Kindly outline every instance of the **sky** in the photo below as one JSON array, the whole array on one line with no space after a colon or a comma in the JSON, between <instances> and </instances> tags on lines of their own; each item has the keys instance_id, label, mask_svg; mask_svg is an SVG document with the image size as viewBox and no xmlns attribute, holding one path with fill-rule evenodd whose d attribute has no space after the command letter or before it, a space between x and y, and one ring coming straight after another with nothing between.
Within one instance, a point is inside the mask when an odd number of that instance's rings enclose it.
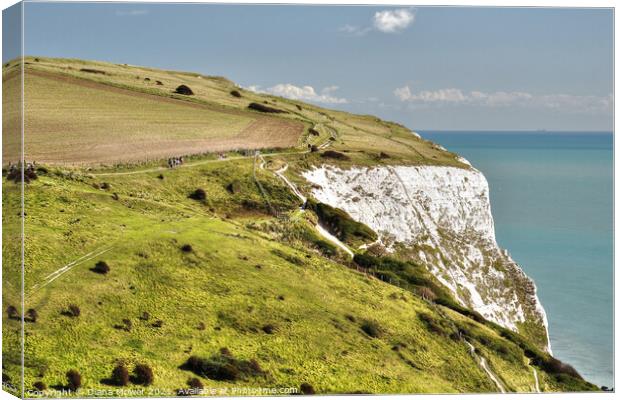
<instances>
[{"instance_id":1,"label":"sky","mask_svg":"<svg viewBox=\"0 0 620 400\"><path fill-rule=\"evenodd\" d=\"M322 6L298 6L114 3L30 3L24 4L25 50L28 55L90 59L196 72L227 77L243 87L357 113L370 114L402 123L414 130L561 130L590 131L613 130L613 11L608 9ZM5 49L4 60L17 54Z\"/></svg>"}]
</instances>

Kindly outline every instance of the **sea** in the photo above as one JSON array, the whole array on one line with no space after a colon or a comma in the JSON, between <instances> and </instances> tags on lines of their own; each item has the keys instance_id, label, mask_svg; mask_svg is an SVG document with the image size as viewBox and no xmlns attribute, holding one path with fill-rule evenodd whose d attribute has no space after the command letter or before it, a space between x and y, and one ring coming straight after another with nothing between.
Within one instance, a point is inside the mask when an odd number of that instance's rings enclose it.
<instances>
[{"instance_id":1,"label":"sea","mask_svg":"<svg viewBox=\"0 0 620 400\"><path fill-rule=\"evenodd\" d=\"M547 313L552 351L555 357L574 366L585 379L599 386L614 387L613 355L613 134L609 132L530 132L416 131L422 136L466 158L485 175L489 183L491 204L498 244L509 251L512 257L535 282L538 289L538 295Z\"/></svg>"}]
</instances>

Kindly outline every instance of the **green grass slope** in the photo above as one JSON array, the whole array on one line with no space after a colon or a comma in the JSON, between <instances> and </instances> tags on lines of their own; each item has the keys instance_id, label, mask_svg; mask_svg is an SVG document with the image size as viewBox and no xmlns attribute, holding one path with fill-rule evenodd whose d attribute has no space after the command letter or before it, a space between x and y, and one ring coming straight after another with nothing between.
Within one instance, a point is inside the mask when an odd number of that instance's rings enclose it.
<instances>
[{"instance_id":1,"label":"green grass slope","mask_svg":"<svg viewBox=\"0 0 620 400\"><path fill-rule=\"evenodd\" d=\"M458 335L459 326L476 333L477 346L492 364L507 389L517 391L533 391L534 380L530 360L520 348L497 331L442 306L425 301L413 292L384 282L349 265L337 254L328 259L321 251L266 227L273 225L259 190L252 183L252 160L245 159L167 171L104 177L55 169L40 172L39 178L28 184L26 195L26 307L37 310L38 321L26 323L25 389L32 389L38 380L57 390L66 384L65 373L71 368L81 372L84 390L117 390L105 380L119 361L131 367L144 362L153 368L155 380L150 389L169 394L186 386L187 379L198 376L206 387L298 387L307 382L319 393L347 393L488 392L497 390ZM180 368L191 355L208 358L218 354L225 347L239 360L257 360L262 374L222 382ZM297 203L284 186L265 170L256 175L280 209L294 216ZM539 373L545 390L561 390L568 387L541 369ZM99 260L110 265L110 273L103 275L90 271ZM3 316L5 338L20 323ZM188 197L197 187L206 190L206 199L199 201ZM9 362L4 372L15 380L19 367ZM70 304L80 307L80 316L66 316ZM11 182L4 184L5 197L18 186ZM228 189L232 181L239 183L236 194ZM377 328L369 336L367 324ZM4 347L5 354L17 350ZM498 344L509 350L497 351ZM191 251L181 250L188 243Z\"/></svg>"},{"instance_id":2,"label":"green grass slope","mask_svg":"<svg viewBox=\"0 0 620 400\"><path fill-rule=\"evenodd\" d=\"M224 156L199 150L176 169L165 168L165 160L123 159L120 165L104 165L94 157L84 166L38 165L35 178L25 184L25 310L32 310L25 324L24 388L48 387L43 393L27 392L27 396L144 396L173 395L199 381L216 394L261 394L260 388L326 393L424 393L491 392L500 390L480 364L483 359L505 391L535 391L535 371L543 391L597 390L569 367L541 352L526 339L482 319L479 315L458 305L425 268L404 261L358 255L353 259L313 229L318 219L331 226L344 242L356 247L374 241L376 233L339 211L314 204L303 212L298 197L272 172L287 164L292 181L298 169L325 162L341 165L410 164L437 164L464 167L454 155L412 135L406 128L368 116L358 116L246 91L224 79L170 71L64 59L28 58L26 68L44 81L31 81L35 92L61 76L95 85L97 93L120 89L173 101L162 105L187 120L204 118L223 129L232 115L231 133L248 123L247 118L272 118L280 128L290 123L306 127L295 147L262 151L266 163L254 157L248 142ZM3 168L3 275L14 278L3 280L3 381L17 383L21 374L20 323L20 187ZM131 374L137 365L147 364L153 372L153 383L145 386L134 378L123 388L111 381L112 370L121 363ZM250 102L266 103L287 112L268 117L246 109ZM81 143L94 148L105 142L105 130L94 127ZM76 369L81 376L81 393L68 392L67 372ZM170 91L181 83L190 85L196 96L184 100ZM138 97L130 112L152 112L138 109L154 99ZM123 145L123 135L109 134L109 143ZM96 272L99 261L110 267L106 274ZM4 79L20 67L9 62ZM312 152L309 146L327 144L330 148ZM248 137L237 132L230 135L243 142ZM73 121L64 113L56 122ZM170 133L181 142L183 131ZM7 312L10 305L18 308L17 315ZM250 388L248 393L233 392L240 387ZM110 116L90 110L95 118ZM145 139L130 136L133 145ZM239 90L241 97L229 95L231 90ZM80 94L69 100L78 105ZM84 68L105 73L83 72Z\"/></svg>"}]
</instances>

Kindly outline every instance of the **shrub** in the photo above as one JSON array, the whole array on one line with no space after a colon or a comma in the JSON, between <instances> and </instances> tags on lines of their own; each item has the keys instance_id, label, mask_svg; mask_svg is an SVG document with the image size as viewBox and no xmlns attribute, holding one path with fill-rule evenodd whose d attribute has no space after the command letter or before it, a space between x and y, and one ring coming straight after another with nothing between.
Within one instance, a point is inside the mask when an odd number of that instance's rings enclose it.
<instances>
[{"instance_id":1,"label":"shrub","mask_svg":"<svg viewBox=\"0 0 620 400\"><path fill-rule=\"evenodd\" d=\"M190 389L196 389L200 390L204 388L204 386L200 379L193 377L195 378L192 378L188 379L187 384Z\"/></svg>"},{"instance_id":2,"label":"shrub","mask_svg":"<svg viewBox=\"0 0 620 400\"><path fill-rule=\"evenodd\" d=\"M248 108L257 111L267 113L286 113L286 111L278 109L258 103L252 103L248 104Z\"/></svg>"},{"instance_id":3,"label":"shrub","mask_svg":"<svg viewBox=\"0 0 620 400\"><path fill-rule=\"evenodd\" d=\"M181 246L181 251L185 252L186 253L192 252L193 250L192 246L189 244L183 244L185 245Z\"/></svg>"},{"instance_id":4,"label":"shrub","mask_svg":"<svg viewBox=\"0 0 620 400\"><path fill-rule=\"evenodd\" d=\"M380 327L377 322L368 320L365 320L360 327L362 331L371 337L376 338L380 337L382 335L382 331Z\"/></svg>"},{"instance_id":5,"label":"shrub","mask_svg":"<svg viewBox=\"0 0 620 400\"><path fill-rule=\"evenodd\" d=\"M231 92L230 90L230 95L232 95L234 97L240 98L242 97L241 93L237 90L232 90Z\"/></svg>"},{"instance_id":6,"label":"shrub","mask_svg":"<svg viewBox=\"0 0 620 400\"><path fill-rule=\"evenodd\" d=\"M132 327L132 323L131 320L127 319L123 319L121 324L114 325L114 327L115 329L124 330L128 332L131 331Z\"/></svg>"},{"instance_id":7,"label":"shrub","mask_svg":"<svg viewBox=\"0 0 620 400\"><path fill-rule=\"evenodd\" d=\"M163 83L161 81L157 80L156 81L156 85L163 85Z\"/></svg>"},{"instance_id":8,"label":"shrub","mask_svg":"<svg viewBox=\"0 0 620 400\"><path fill-rule=\"evenodd\" d=\"M7 315L9 319L21 319L18 311L16 307L12 305L9 305L6 310Z\"/></svg>"},{"instance_id":9,"label":"shrub","mask_svg":"<svg viewBox=\"0 0 620 400\"><path fill-rule=\"evenodd\" d=\"M11 170L7 173L6 177L8 181L14 181L16 184L22 181L22 167L18 167ZM31 180L35 180L38 178L37 174L35 170L30 168L23 168L23 179L25 183L29 183Z\"/></svg>"},{"instance_id":10,"label":"shrub","mask_svg":"<svg viewBox=\"0 0 620 400\"><path fill-rule=\"evenodd\" d=\"M189 198L200 201L202 201L206 200L206 193L204 189L200 188L197 189L189 195Z\"/></svg>"},{"instance_id":11,"label":"shrub","mask_svg":"<svg viewBox=\"0 0 620 400\"><path fill-rule=\"evenodd\" d=\"M204 322L199 322L197 326L197 329L201 331L205 330L206 328L206 326Z\"/></svg>"},{"instance_id":12,"label":"shrub","mask_svg":"<svg viewBox=\"0 0 620 400\"><path fill-rule=\"evenodd\" d=\"M349 161L350 157L342 153L335 151L331 150L327 150L321 154L321 157L328 158L330 158L345 161Z\"/></svg>"},{"instance_id":13,"label":"shrub","mask_svg":"<svg viewBox=\"0 0 620 400\"><path fill-rule=\"evenodd\" d=\"M139 319L144 321L148 321L150 317L150 315L149 313L145 311L146 312L144 312L140 315Z\"/></svg>"},{"instance_id":14,"label":"shrub","mask_svg":"<svg viewBox=\"0 0 620 400\"><path fill-rule=\"evenodd\" d=\"M38 314L36 310L31 308L32 309L28 309L25 316L25 321L28 321L34 323L36 322L38 318Z\"/></svg>"},{"instance_id":15,"label":"shrub","mask_svg":"<svg viewBox=\"0 0 620 400\"><path fill-rule=\"evenodd\" d=\"M164 179L164 175L163 174L159 174L158 177L158 179L163 180Z\"/></svg>"},{"instance_id":16,"label":"shrub","mask_svg":"<svg viewBox=\"0 0 620 400\"><path fill-rule=\"evenodd\" d=\"M33 385L36 390L40 392L47 390L47 386L44 382L40 381L38 381L33 384Z\"/></svg>"},{"instance_id":17,"label":"shrub","mask_svg":"<svg viewBox=\"0 0 620 400\"><path fill-rule=\"evenodd\" d=\"M270 324L266 324L268 325L264 325L261 329L267 334L272 334L274 333L276 329L274 325Z\"/></svg>"},{"instance_id":18,"label":"shrub","mask_svg":"<svg viewBox=\"0 0 620 400\"><path fill-rule=\"evenodd\" d=\"M265 374L259 364L256 360L240 360L235 358L228 349L222 348L219 353L207 359L192 355L182 367L191 371L200 376L219 381L234 381L251 377L263 375Z\"/></svg>"},{"instance_id":19,"label":"shrub","mask_svg":"<svg viewBox=\"0 0 620 400\"><path fill-rule=\"evenodd\" d=\"M309 129L309 134L313 135L314 136L319 136L320 134L316 129L312 128Z\"/></svg>"},{"instance_id":20,"label":"shrub","mask_svg":"<svg viewBox=\"0 0 620 400\"><path fill-rule=\"evenodd\" d=\"M133 379L132 379L135 384L141 385L148 386L152 384L154 380L154 376L151 367L146 364L138 364L134 367L133 374Z\"/></svg>"},{"instance_id":21,"label":"shrub","mask_svg":"<svg viewBox=\"0 0 620 400\"><path fill-rule=\"evenodd\" d=\"M302 111L302 107L301 106L296 104L296 108L300 111Z\"/></svg>"},{"instance_id":22,"label":"shrub","mask_svg":"<svg viewBox=\"0 0 620 400\"><path fill-rule=\"evenodd\" d=\"M318 152L318 150L319 150L317 146L313 144L313 145L310 146L310 152L315 153L313 152Z\"/></svg>"},{"instance_id":23,"label":"shrub","mask_svg":"<svg viewBox=\"0 0 620 400\"><path fill-rule=\"evenodd\" d=\"M122 364L118 364L112 371L111 380L112 383L117 386L124 386L128 385L129 381L129 372L126 366Z\"/></svg>"},{"instance_id":24,"label":"shrub","mask_svg":"<svg viewBox=\"0 0 620 400\"><path fill-rule=\"evenodd\" d=\"M582 379L579 373L569 364L563 362L550 356L545 359L541 360L540 365L543 370L551 374L563 374L568 375L575 378Z\"/></svg>"},{"instance_id":25,"label":"shrub","mask_svg":"<svg viewBox=\"0 0 620 400\"><path fill-rule=\"evenodd\" d=\"M240 192L242 188L242 187L241 183L237 180L235 180L227 185L226 188L228 192L232 194L236 194Z\"/></svg>"},{"instance_id":26,"label":"shrub","mask_svg":"<svg viewBox=\"0 0 620 400\"><path fill-rule=\"evenodd\" d=\"M175 89L175 93L185 95L193 95L194 93L188 86L184 85L180 85Z\"/></svg>"},{"instance_id":27,"label":"shrub","mask_svg":"<svg viewBox=\"0 0 620 400\"><path fill-rule=\"evenodd\" d=\"M310 395L315 394L315 390L314 390L313 386L308 383L305 382L300 385L300 392L305 395Z\"/></svg>"},{"instance_id":28,"label":"shrub","mask_svg":"<svg viewBox=\"0 0 620 400\"><path fill-rule=\"evenodd\" d=\"M103 274L107 274L110 270L110 268L108 264L104 261L98 261L92 269L91 267L91 271L96 273Z\"/></svg>"},{"instance_id":29,"label":"shrub","mask_svg":"<svg viewBox=\"0 0 620 400\"><path fill-rule=\"evenodd\" d=\"M433 301L437 299L437 295L433 292L433 290L425 286L424 286L417 288L417 294L423 299L429 301Z\"/></svg>"},{"instance_id":30,"label":"shrub","mask_svg":"<svg viewBox=\"0 0 620 400\"><path fill-rule=\"evenodd\" d=\"M348 213L340 209L334 208L326 204L309 200L307 204L310 209L316 213L322 225L326 227L329 231L343 241L350 242L355 240L368 241L375 241L377 238L377 234L367 226L354 220Z\"/></svg>"},{"instance_id":31,"label":"shrub","mask_svg":"<svg viewBox=\"0 0 620 400\"><path fill-rule=\"evenodd\" d=\"M110 189L110 187L111 187L109 183L105 182L103 182L100 186L101 189L106 190Z\"/></svg>"},{"instance_id":32,"label":"shrub","mask_svg":"<svg viewBox=\"0 0 620 400\"><path fill-rule=\"evenodd\" d=\"M348 314L344 317L351 322L356 322L356 318L352 315Z\"/></svg>"},{"instance_id":33,"label":"shrub","mask_svg":"<svg viewBox=\"0 0 620 400\"><path fill-rule=\"evenodd\" d=\"M152 327L159 328L161 328L163 326L164 322L163 320L159 320L155 321L152 325Z\"/></svg>"},{"instance_id":34,"label":"shrub","mask_svg":"<svg viewBox=\"0 0 620 400\"><path fill-rule=\"evenodd\" d=\"M96 69L86 68L81 68L80 71L83 72L96 74L100 74L105 75L106 73L105 71Z\"/></svg>"},{"instance_id":35,"label":"shrub","mask_svg":"<svg viewBox=\"0 0 620 400\"><path fill-rule=\"evenodd\" d=\"M71 317L76 317L80 316L81 312L80 307L74 304L70 304L67 309L67 310L62 313L65 315Z\"/></svg>"},{"instance_id":36,"label":"shrub","mask_svg":"<svg viewBox=\"0 0 620 400\"><path fill-rule=\"evenodd\" d=\"M304 266L306 262L302 259L294 255L286 253L287 252L282 251L279 249L273 249L272 248L271 253L287 261L292 264L299 266Z\"/></svg>"},{"instance_id":37,"label":"shrub","mask_svg":"<svg viewBox=\"0 0 620 400\"><path fill-rule=\"evenodd\" d=\"M430 315L425 313L419 313L418 317L424 324L430 332L444 336L446 335L446 330L441 326L440 322L435 319Z\"/></svg>"},{"instance_id":38,"label":"shrub","mask_svg":"<svg viewBox=\"0 0 620 400\"><path fill-rule=\"evenodd\" d=\"M66 377L68 382L67 386L69 390L74 391L78 390L82 385L82 378L80 374L77 370L71 369L66 373Z\"/></svg>"}]
</instances>

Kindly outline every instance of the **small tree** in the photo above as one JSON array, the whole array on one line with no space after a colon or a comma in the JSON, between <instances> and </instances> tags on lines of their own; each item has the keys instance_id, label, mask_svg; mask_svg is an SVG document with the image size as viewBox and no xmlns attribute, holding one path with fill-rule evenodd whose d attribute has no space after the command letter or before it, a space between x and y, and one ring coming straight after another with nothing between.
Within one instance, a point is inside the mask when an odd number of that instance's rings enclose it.
<instances>
[{"instance_id":1,"label":"small tree","mask_svg":"<svg viewBox=\"0 0 620 400\"><path fill-rule=\"evenodd\" d=\"M176 88L175 93L186 95L193 95L194 93L188 86L184 85L181 85Z\"/></svg>"},{"instance_id":2,"label":"small tree","mask_svg":"<svg viewBox=\"0 0 620 400\"><path fill-rule=\"evenodd\" d=\"M300 385L300 390L302 394L306 395L310 395L315 394L315 390L314 390L313 386L308 383L305 382Z\"/></svg>"},{"instance_id":3,"label":"small tree","mask_svg":"<svg viewBox=\"0 0 620 400\"><path fill-rule=\"evenodd\" d=\"M80 307L74 304L72 304L68 306L67 316L76 317L80 316L81 312Z\"/></svg>"},{"instance_id":4,"label":"small tree","mask_svg":"<svg viewBox=\"0 0 620 400\"><path fill-rule=\"evenodd\" d=\"M417 289L417 291L418 295L423 299L427 301L434 301L437 299L437 295L435 294L433 290L425 286L423 286Z\"/></svg>"},{"instance_id":5,"label":"small tree","mask_svg":"<svg viewBox=\"0 0 620 400\"><path fill-rule=\"evenodd\" d=\"M16 307L12 305L9 305L6 310L6 311L8 318L13 319L20 319L19 313Z\"/></svg>"},{"instance_id":6,"label":"small tree","mask_svg":"<svg viewBox=\"0 0 620 400\"><path fill-rule=\"evenodd\" d=\"M110 268L108 264L104 261L98 261L95 265L91 270L92 271L101 274L107 274L110 270Z\"/></svg>"},{"instance_id":7,"label":"small tree","mask_svg":"<svg viewBox=\"0 0 620 400\"><path fill-rule=\"evenodd\" d=\"M148 365L144 364L137 364L134 369L133 374L134 372L134 380L133 378L134 383L146 386L148 386L152 384L154 380L153 370Z\"/></svg>"},{"instance_id":8,"label":"small tree","mask_svg":"<svg viewBox=\"0 0 620 400\"><path fill-rule=\"evenodd\" d=\"M128 370L124 364L118 364L113 370L111 379L112 383L118 386L124 386L128 385L129 381L129 374Z\"/></svg>"},{"instance_id":9,"label":"small tree","mask_svg":"<svg viewBox=\"0 0 620 400\"><path fill-rule=\"evenodd\" d=\"M77 391L82 385L82 378L80 374L77 370L73 369L71 370L70 370L66 373L66 377L68 382L68 388L72 391Z\"/></svg>"},{"instance_id":10,"label":"small tree","mask_svg":"<svg viewBox=\"0 0 620 400\"><path fill-rule=\"evenodd\" d=\"M131 331L132 327L132 323L131 320L127 319L123 319L122 321L124 326L124 330L128 332Z\"/></svg>"},{"instance_id":11,"label":"small tree","mask_svg":"<svg viewBox=\"0 0 620 400\"><path fill-rule=\"evenodd\" d=\"M36 322L38 318L38 314L36 310L32 308L30 309L28 309L26 313L26 317L25 319L29 321L34 323Z\"/></svg>"},{"instance_id":12,"label":"small tree","mask_svg":"<svg viewBox=\"0 0 620 400\"><path fill-rule=\"evenodd\" d=\"M197 189L189 195L189 198L200 201L202 201L206 200L206 193L204 189L200 188Z\"/></svg>"},{"instance_id":13,"label":"small tree","mask_svg":"<svg viewBox=\"0 0 620 400\"><path fill-rule=\"evenodd\" d=\"M371 337L376 338L380 337L382 333L381 329L377 322L368 320L363 322L361 326L361 330Z\"/></svg>"},{"instance_id":14,"label":"small tree","mask_svg":"<svg viewBox=\"0 0 620 400\"><path fill-rule=\"evenodd\" d=\"M200 379L196 378L192 378L188 379L187 383L190 389L196 389L200 390L204 388L204 386Z\"/></svg>"}]
</instances>

